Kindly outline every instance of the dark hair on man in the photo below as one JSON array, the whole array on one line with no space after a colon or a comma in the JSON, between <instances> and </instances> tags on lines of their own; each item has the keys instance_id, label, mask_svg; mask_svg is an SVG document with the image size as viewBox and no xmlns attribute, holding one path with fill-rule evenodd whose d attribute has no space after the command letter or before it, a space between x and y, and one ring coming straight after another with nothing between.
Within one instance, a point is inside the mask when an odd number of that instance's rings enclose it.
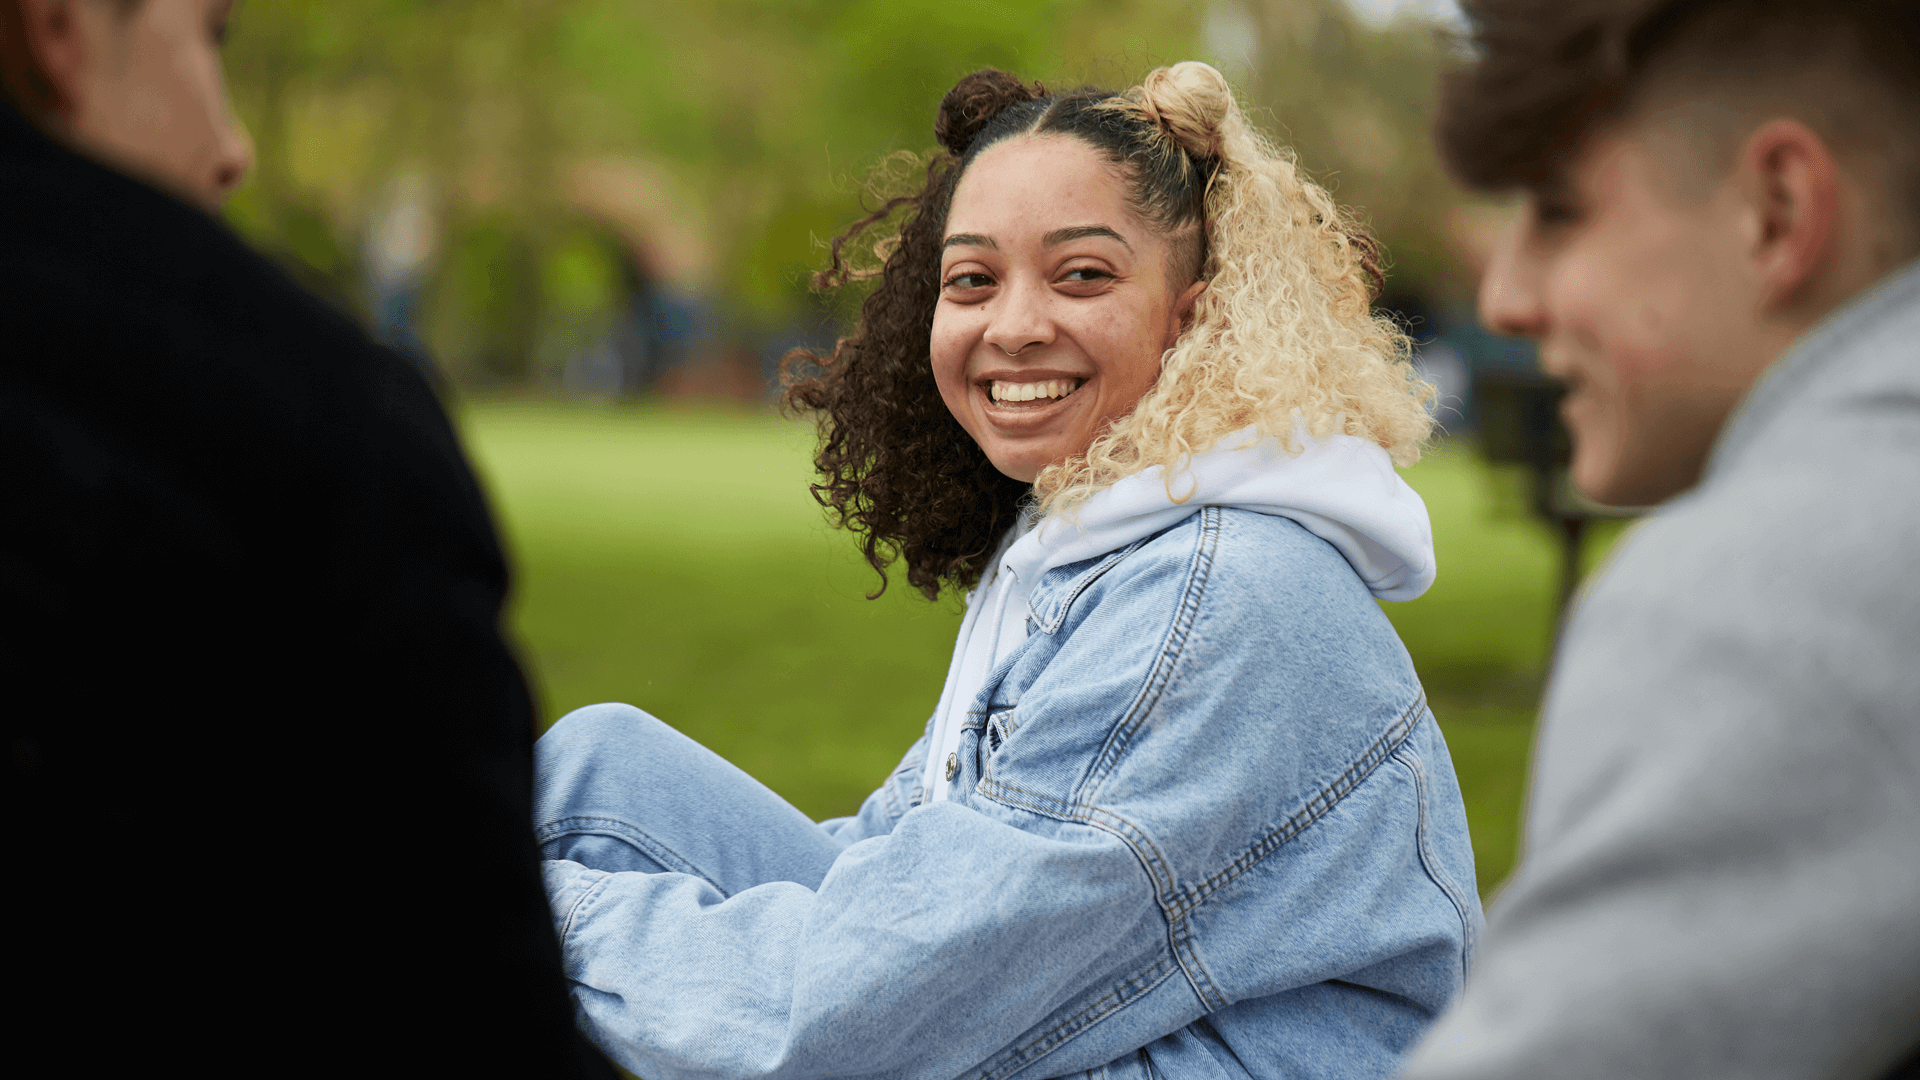
<instances>
[{"instance_id":1,"label":"dark hair on man","mask_svg":"<svg viewBox=\"0 0 1920 1080\"><path fill-rule=\"evenodd\" d=\"M1440 152L1457 180L1479 190L1536 189L1554 183L1590 133L1642 110L1708 103L1687 118L1689 142L1705 154L1729 158L1741 137L1772 115L1792 116L1815 130L1842 159L1862 150L1872 155L1890 203L1920 214L1920 3L1916 0L1465 0L1473 60L1446 78L1435 133Z\"/></svg>"},{"instance_id":2,"label":"dark hair on man","mask_svg":"<svg viewBox=\"0 0 1920 1080\"><path fill-rule=\"evenodd\" d=\"M887 253L875 287L862 304L859 330L825 356L800 352L788 359L787 406L820 414L823 436L814 461L823 478L813 493L846 526L861 534L865 559L881 574L897 555L906 559L908 584L932 599L944 585L968 589L978 582L998 540L1015 518L1029 485L1000 474L943 403L927 360L947 215L958 180L985 149L1015 135L1061 134L1079 138L1103 153L1128 178L1135 210L1172 239L1175 281L1196 281L1206 261L1203 197L1220 161L1182 148L1167 127L1113 106L1121 95L1094 88L1055 93L992 68L964 77L941 102L934 133L946 152L933 156L920 191L888 201L833 241L830 268L816 276L817 286L834 289L861 278L847 257L878 234ZM907 216L890 236L890 218L903 209Z\"/></svg>"}]
</instances>

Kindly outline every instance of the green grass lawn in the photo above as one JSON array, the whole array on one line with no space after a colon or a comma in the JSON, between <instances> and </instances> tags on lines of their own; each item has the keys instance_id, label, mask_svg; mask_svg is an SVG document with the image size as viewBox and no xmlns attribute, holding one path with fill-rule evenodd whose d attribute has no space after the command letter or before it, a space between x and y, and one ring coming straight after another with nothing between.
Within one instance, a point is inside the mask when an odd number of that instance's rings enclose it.
<instances>
[{"instance_id":1,"label":"green grass lawn","mask_svg":"<svg viewBox=\"0 0 1920 1080\"><path fill-rule=\"evenodd\" d=\"M513 623L542 699L545 722L587 703L624 700L653 713L730 759L816 818L851 812L918 735L940 691L961 610L955 598L931 604L899 585L875 602L863 598L878 583L846 534L830 530L807 490L812 428L765 413L531 403L486 403L463 412L468 444L497 504L518 575ZM1431 509L1441 570L1438 584L1420 601L1386 606L1414 658L1450 745L1466 798L1483 894L1505 877L1513 860L1536 699L1549 640L1554 551L1545 531L1506 508L1497 478L1462 447L1434 453L1406 474Z\"/></svg>"}]
</instances>

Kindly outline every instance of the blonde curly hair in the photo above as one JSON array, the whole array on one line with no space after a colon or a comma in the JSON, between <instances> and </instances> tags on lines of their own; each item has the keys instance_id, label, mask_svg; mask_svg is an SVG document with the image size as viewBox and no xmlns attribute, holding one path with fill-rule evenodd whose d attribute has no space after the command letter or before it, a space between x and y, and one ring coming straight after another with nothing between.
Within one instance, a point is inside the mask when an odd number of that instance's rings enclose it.
<instances>
[{"instance_id":1,"label":"blonde curly hair","mask_svg":"<svg viewBox=\"0 0 1920 1080\"><path fill-rule=\"evenodd\" d=\"M1413 371L1409 338L1390 318L1370 312L1379 283L1378 250L1371 238L1319 185L1302 175L1291 151L1277 146L1248 122L1224 77L1208 64L1190 61L1157 70L1103 107L1129 113L1186 153L1219 161L1204 199L1205 288L1197 301L1191 324L1164 355L1159 380L1131 412L1094 439L1084 453L1046 468L1035 481L1043 513L1065 510L1128 475L1162 466L1171 498L1183 464L1233 432L1252 427L1297 451L1296 422L1315 438L1343 432L1376 443L1402 467L1417 461L1431 432L1434 389Z\"/></svg>"}]
</instances>

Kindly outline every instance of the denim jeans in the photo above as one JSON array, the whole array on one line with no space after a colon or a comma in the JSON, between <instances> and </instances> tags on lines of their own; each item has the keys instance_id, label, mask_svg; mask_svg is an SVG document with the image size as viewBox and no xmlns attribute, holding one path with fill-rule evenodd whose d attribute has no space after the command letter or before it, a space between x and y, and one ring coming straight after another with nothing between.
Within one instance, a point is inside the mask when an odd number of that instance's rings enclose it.
<instances>
[{"instance_id":1,"label":"denim jeans","mask_svg":"<svg viewBox=\"0 0 1920 1080\"><path fill-rule=\"evenodd\" d=\"M535 835L545 859L570 861L605 872L678 873L696 875L726 898L767 882L787 881L815 890L844 847L829 832L737 767L662 722L628 705L604 704L578 710L561 719L536 745Z\"/></svg>"}]
</instances>

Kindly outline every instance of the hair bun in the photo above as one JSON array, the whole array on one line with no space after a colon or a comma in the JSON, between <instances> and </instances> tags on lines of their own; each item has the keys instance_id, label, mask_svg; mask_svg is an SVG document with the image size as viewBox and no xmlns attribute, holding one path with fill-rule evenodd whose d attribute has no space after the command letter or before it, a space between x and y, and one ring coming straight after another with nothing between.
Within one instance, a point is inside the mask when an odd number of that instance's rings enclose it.
<instances>
[{"instance_id":1,"label":"hair bun","mask_svg":"<svg viewBox=\"0 0 1920 1080\"><path fill-rule=\"evenodd\" d=\"M1141 109L1189 152L1202 157L1219 157L1222 150L1222 127L1237 108L1232 92L1224 76L1210 65L1196 61L1185 61L1169 67L1155 69L1143 79L1139 94Z\"/></svg>"},{"instance_id":2,"label":"hair bun","mask_svg":"<svg viewBox=\"0 0 1920 1080\"><path fill-rule=\"evenodd\" d=\"M964 155L973 140L996 116L1013 105L1046 96L1045 88L1038 83L1027 84L1008 72L987 67L964 77L942 98L934 129L937 141L955 155Z\"/></svg>"}]
</instances>

